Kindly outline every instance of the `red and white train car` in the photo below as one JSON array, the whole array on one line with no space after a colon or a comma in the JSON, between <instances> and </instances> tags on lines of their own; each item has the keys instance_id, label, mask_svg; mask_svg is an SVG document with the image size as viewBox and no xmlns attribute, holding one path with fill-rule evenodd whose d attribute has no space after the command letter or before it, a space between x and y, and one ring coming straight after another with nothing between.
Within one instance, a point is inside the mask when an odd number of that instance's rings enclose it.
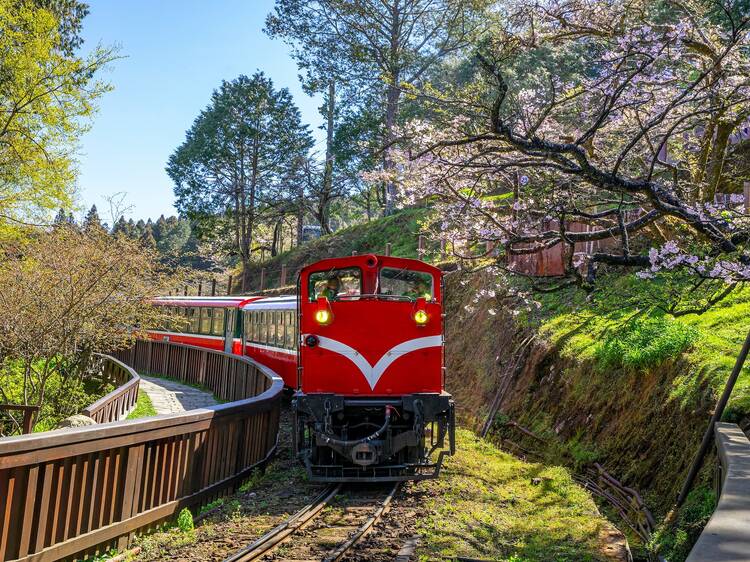
<instances>
[{"instance_id":1,"label":"red and white train car","mask_svg":"<svg viewBox=\"0 0 750 562\"><path fill-rule=\"evenodd\" d=\"M445 454L454 450L454 402L444 389L444 337L443 293L441 270L417 260L371 255L322 260L301 270L296 295L280 297L170 297L155 299L156 305L172 307L174 312L185 317L185 329L178 332L150 332L150 337L248 355L277 372L293 392L295 450L313 481L398 480L437 477Z\"/></svg>"}]
</instances>

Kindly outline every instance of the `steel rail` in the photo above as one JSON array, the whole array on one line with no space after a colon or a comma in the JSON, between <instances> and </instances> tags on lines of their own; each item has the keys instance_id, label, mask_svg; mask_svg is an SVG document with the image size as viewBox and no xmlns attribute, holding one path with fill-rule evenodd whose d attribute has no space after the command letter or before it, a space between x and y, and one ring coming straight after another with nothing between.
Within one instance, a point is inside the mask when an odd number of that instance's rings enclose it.
<instances>
[{"instance_id":1,"label":"steel rail","mask_svg":"<svg viewBox=\"0 0 750 562\"><path fill-rule=\"evenodd\" d=\"M341 488L341 484L331 485L324 489L322 493L311 502L282 523L265 534L251 544L225 559L224 562L247 562L256 560L283 542L293 534L307 526L314 518L335 496Z\"/></svg>"},{"instance_id":2,"label":"steel rail","mask_svg":"<svg viewBox=\"0 0 750 562\"><path fill-rule=\"evenodd\" d=\"M375 512L363 525L358 528L356 532L323 559L323 562L335 562L341 559L348 550L370 531L372 527L388 510L392 501L400 486L401 482L397 482L388 495L381 503L379 507Z\"/></svg>"}]
</instances>

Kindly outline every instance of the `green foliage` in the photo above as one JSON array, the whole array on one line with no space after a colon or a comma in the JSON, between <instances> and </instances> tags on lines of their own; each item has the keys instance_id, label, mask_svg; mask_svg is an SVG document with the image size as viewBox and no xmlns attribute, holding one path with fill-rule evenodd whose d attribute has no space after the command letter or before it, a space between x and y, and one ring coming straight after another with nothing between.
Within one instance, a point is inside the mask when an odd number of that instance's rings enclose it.
<instances>
[{"instance_id":1,"label":"green foliage","mask_svg":"<svg viewBox=\"0 0 750 562\"><path fill-rule=\"evenodd\" d=\"M684 562L694 544L714 510L716 503L716 493L708 487L704 485L696 488L689 494L675 521L671 523L663 523L656 529L648 546L651 551L657 553L662 557L670 562Z\"/></svg>"},{"instance_id":2,"label":"green foliage","mask_svg":"<svg viewBox=\"0 0 750 562\"><path fill-rule=\"evenodd\" d=\"M135 408L131 411L127 417L127 419L136 419L158 415L150 398L146 392L140 389L139 388L137 402Z\"/></svg>"},{"instance_id":3,"label":"green foliage","mask_svg":"<svg viewBox=\"0 0 750 562\"><path fill-rule=\"evenodd\" d=\"M258 469L252 471L250 476L239 488L239 493L245 493L252 489L257 487L260 484L264 477L264 472Z\"/></svg>"},{"instance_id":4,"label":"green foliage","mask_svg":"<svg viewBox=\"0 0 750 562\"><path fill-rule=\"evenodd\" d=\"M86 129L88 119L94 111L94 103L109 87L95 80L96 73L113 58L111 51L98 48L88 57L82 58L71 52L79 39L80 20L86 13L77 2L62 0L35 3L12 0L0 0L0 125L0 236L16 235L19 225L31 222L48 222L50 212L62 206L69 207L71 203L76 173L73 155L79 138ZM39 6L50 6L49 10Z\"/></svg>"},{"instance_id":5,"label":"green foliage","mask_svg":"<svg viewBox=\"0 0 750 562\"><path fill-rule=\"evenodd\" d=\"M676 357L696 341L698 334L696 329L680 322L661 317L634 320L609 331L601 342L595 348L594 355L602 368L607 369L627 368L636 369L643 369L655 366L666 360Z\"/></svg>"},{"instance_id":6,"label":"green foliage","mask_svg":"<svg viewBox=\"0 0 750 562\"><path fill-rule=\"evenodd\" d=\"M300 113L287 89L274 89L273 82L260 71L250 77L242 75L231 81L224 81L213 94L209 105L196 119L185 140L168 159L167 172L174 183L176 206L182 216L186 216L197 222L206 238L225 241L227 251L239 256L242 263L247 265L252 250L258 244L256 228L262 213L276 213L275 203L290 199L290 192L296 193L296 182L289 180L304 159L313 142L307 127L302 125Z\"/></svg>"},{"instance_id":7,"label":"green foliage","mask_svg":"<svg viewBox=\"0 0 750 562\"><path fill-rule=\"evenodd\" d=\"M192 533L195 527L193 517L191 511L187 508L183 508L180 512L177 519L177 525L181 532L186 533Z\"/></svg>"},{"instance_id":8,"label":"green foliage","mask_svg":"<svg viewBox=\"0 0 750 562\"><path fill-rule=\"evenodd\" d=\"M391 244L391 251L393 256L417 258L418 235L422 230L422 224L431 212L429 208L418 207L405 209L388 216L349 227L294 248L267 261L261 266L266 268L266 287L277 286L281 264L286 264L288 271L293 271L315 261L326 258L350 255L354 252L360 254L369 253L384 254L387 242ZM248 271L249 290L255 289L260 277L260 264L253 264ZM432 250L425 258L429 260L435 259L435 249L434 244L428 249ZM289 275L286 280L291 281Z\"/></svg>"}]
</instances>

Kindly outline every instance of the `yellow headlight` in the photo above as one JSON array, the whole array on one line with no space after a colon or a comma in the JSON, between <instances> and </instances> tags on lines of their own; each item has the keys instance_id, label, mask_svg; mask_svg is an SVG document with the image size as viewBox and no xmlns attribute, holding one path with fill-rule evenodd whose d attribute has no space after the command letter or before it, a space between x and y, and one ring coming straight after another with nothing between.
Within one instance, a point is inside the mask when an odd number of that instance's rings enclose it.
<instances>
[{"instance_id":1,"label":"yellow headlight","mask_svg":"<svg viewBox=\"0 0 750 562\"><path fill-rule=\"evenodd\" d=\"M425 310L417 310L414 315L414 319L415 321L418 325L422 325L426 324L428 320L428 316Z\"/></svg>"},{"instance_id":2,"label":"yellow headlight","mask_svg":"<svg viewBox=\"0 0 750 562\"><path fill-rule=\"evenodd\" d=\"M331 316L330 312L326 309L318 309L315 314L315 320L320 324L324 325L330 322Z\"/></svg>"}]
</instances>

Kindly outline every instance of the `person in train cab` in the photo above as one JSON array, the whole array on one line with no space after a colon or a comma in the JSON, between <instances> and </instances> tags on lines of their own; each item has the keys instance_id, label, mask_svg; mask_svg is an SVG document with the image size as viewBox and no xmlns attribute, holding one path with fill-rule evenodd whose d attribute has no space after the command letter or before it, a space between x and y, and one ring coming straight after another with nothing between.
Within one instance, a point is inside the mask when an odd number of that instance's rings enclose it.
<instances>
[{"instance_id":1,"label":"person in train cab","mask_svg":"<svg viewBox=\"0 0 750 562\"><path fill-rule=\"evenodd\" d=\"M334 300L339 293L340 289L340 280L337 276L333 276L328 278L326 286L321 293L320 296L325 297L330 301Z\"/></svg>"},{"instance_id":2,"label":"person in train cab","mask_svg":"<svg viewBox=\"0 0 750 562\"><path fill-rule=\"evenodd\" d=\"M406 296L415 299L420 298L424 298L427 300L431 300L432 297L430 289L425 281L419 280L416 284L411 287L409 291L407 291Z\"/></svg>"}]
</instances>

